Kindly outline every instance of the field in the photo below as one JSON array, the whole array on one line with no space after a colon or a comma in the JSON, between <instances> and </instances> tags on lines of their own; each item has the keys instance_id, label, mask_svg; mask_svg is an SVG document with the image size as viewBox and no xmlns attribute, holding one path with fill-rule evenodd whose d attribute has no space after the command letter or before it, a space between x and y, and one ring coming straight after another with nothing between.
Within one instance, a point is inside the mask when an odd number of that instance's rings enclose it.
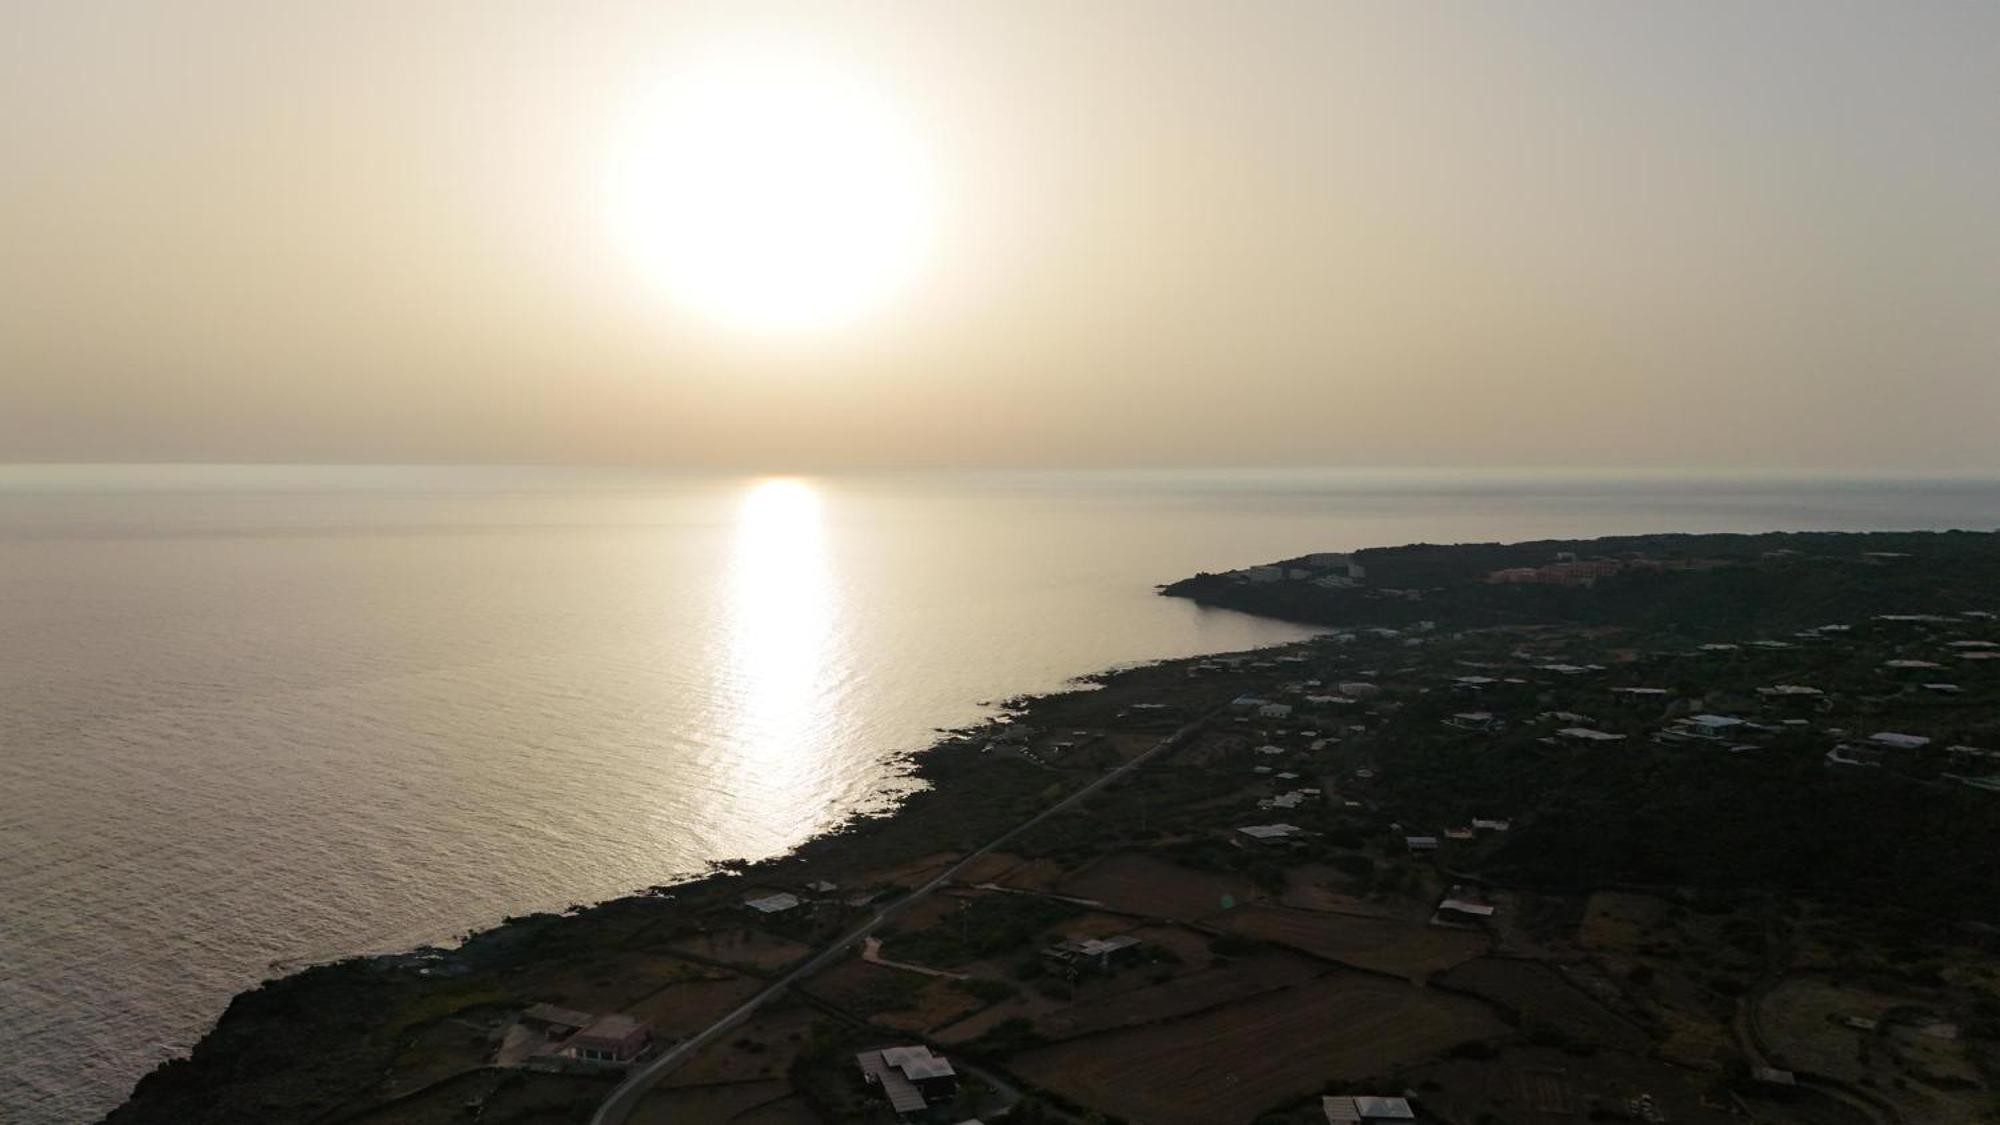
<instances>
[{"instance_id":1,"label":"field","mask_svg":"<svg viewBox=\"0 0 2000 1125\"><path fill-rule=\"evenodd\" d=\"M1328 971L1322 965L1299 956L1274 950L1241 958L1217 968L1198 970L1157 985L1149 982L1150 969L1130 969L1106 981L1084 982L1079 989L1077 1002L1034 1019L1037 1032L1056 1040L1184 1016L1217 1006L1241 1001L1273 990L1301 985Z\"/></svg>"},{"instance_id":2,"label":"field","mask_svg":"<svg viewBox=\"0 0 2000 1125\"><path fill-rule=\"evenodd\" d=\"M1578 932L1578 942L1585 947L1602 952L1636 952L1656 938L1670 911L1668 902L1653 896L1612 892L1600 892L1590 896Z\"/></svg>"},{"instance_id":3,"label":"field","mask_svg":"<svg viewBox=\"0 0 2000 1125\"><path fill-rule=\"evenodd\" d=\"M510 994L592 1012L622 1011L639 996L685 981L717 974L717 970L662 953L612 950L573 960L554 960L538 963L507 981Z\"/></svg>"},{"instance_id":4,"label":"field","mask_svg":"<svg viewBox=\"0 0 2000 1125\"><path fill-rule=\"evenodd\" d=\"M717 976L710 979L688 980L667 987L641 1001L626 1006L623 1011L650 1024L656 1037L677 1037L692 1034L727 1012L763 986L761 981L746 976Z\"/></svg>"},{"instance_id":5,"label":"field","mask_svg":"<svg viewBox=\"0 0 2000 1125\"><path fill-rule=\"evenodd\" d=\"M1448 1059L1426 1065L1411 1074L1414 1083L1427 1089L1434 1083L1439 1089L1424 1094L1421 1103L1427 1115L1443 1120L1468 1121L1497 1118L1521 1125L1572 1125L1601 1113L1612 1119L1627 1119L1632 1099L1649 1095L1671 1123L1742 1121L1708 1095L1713 1073L1681 1068L1623 1053L1602 1053L1584 1059L1552 1048L1507 1047L1498 1058L1487 1060ZM1793 1115L1778 1113L1773 1120L1793 1120Z\"/></svg>"},{"instance_id":6,"label":"field","mask_svg":"<svg viewBox=\"0 0 2000 1125\"><path fill-rule=\"evenodd\" d=\"M780 1007L764 1010L720 1039L709 1044L677 1068L664 1080L666 1086L713 1086L783 1078L792 1061L803 1048L820 1018L813 1010L797 1003L788 1003Z\"/></svg>"},{"instance_id":7,"label":"field","mask_svg":"<svg viewBox=\"0 0 2000 1125\"><path fill-rule=\"evenodd\" d=\"M1060 888L1063 894L1097 900L1111 907L1153 916L1192 921L1220 911L1225 895L1238 904L1265 896L1250 881L1237 876L1194 870L1142 854L1121 852L1093 862L1064 880Z\"/></svg>"},{"instance_id":8,"label":"field","mask_svg":"<svg viewBox=\"0 0 2000 1125\"><path fill-rule=\"evenodd\" d=\"M912 891L938 875L960 857L960 852L939 852L930 854L900 865L873 873L860 880L861 886L892 886Z\"/></svg>"},{"instance_id":9,"label":"field","mask_svg":"<svg viewBox=\"0 0 2000 1125\"><path fill-rule=\"evenodd\" d=\"M1354 966L1389 973L1420 982L1435 972L1440 972L1484 954L1490 942L1478 933L1381 918L1292 910L1276 906L1252 905L1234 911L1218 923L1235 932L1283 944Z\"/></svg>"},{"instance_id":10,"label":"field","mask_svg":"<svg viewBox=\"0 0 2000 1125\"><path fill-rule=\"evenodd\" d=\"M1314 864L1291 868L1286 871L1286 889L1280 901L1282 905L1300 910L1366 912L1370 909L1360 900L1336 888L1351 885L1354 881L1353 877L1330 866Z\"/></svg>"},{"instance_id":11,"label":"field","mask_svg":"<svg viewBox=\"0 0 2000 1125\"><path fill-rule=\"evenodd\" d=\"M1253 1120L1261 1110L1315 1091L1328 1079L1364 1079L1461 1041L1504 1033L1505 1027L1479 1003L1362 974L1340 973L1299 987L1152 1026L1086 1037L1016 1056L1012 1067L1030 1080L1094 1108L1153 1125L1216 1125Z\"/></svg>"},{"instance_id":12,"label":"field","mask_svg":"<svg viewBox=\"0 0 2000 1125\"><path fill-rule=\"evenodd\" d=\"M758 1108L788 1101L796 1103L789 1082L773 1080L697 1086L686 1086L657 1090L645 1099L627 1121L632 1125L734 1125L749 1119L745 1116ZM811 1121L809 1116L794 1120Z\"/></svg>"},{"instance_id":13,"label":"field","mask_svg":"<svg viewBox=\"0 0 2000 1125\"><path fill-rule=\"evenodd\" d=\"M797 960L810 952L809 947L765 932L747 927L738 927L676 939L669 948L714 961L768 970L780 968Z\"/></svg>"},{"instance_id":14,"label":"field","mask_svg":"<svg viewBox=\"0 0 2000 1125\"><path fill-rule=\"evenodd\" d=\"M984 1005L952 981L868 963L857 959L843 962L815 977L806 988L813 994L881 1025L908 1030L924 1030L957 1021Z\"/></svg>"},{"instance_id":15,"label":"field","mask_svg":"<svg viewBox=\"0 0 2000 1125\"><path fill-rule=\"evenodd\" d=\"M1482 957L1458 966L1440 978L1441 983L1481 996L1519 1014L1524 1032L1553 1031L1565 1041L1636 1052L1645 1050L1651 1039L1637 1026L1615 1014L1566 981L1556 970L1537 962Z\"/></svg>"},{"instance_id":16,"label":"field","mask_svg":"<svg viewBox=\"0 0 2000 1125\"><path fill-rule=\"evenodd\" d=\"M1921 994L1905 995L1812 975L1791 977L1762 997L1758 1007L1759 1025L1769 1051L1789 1067L1867 1086L1898 1104L1907 1119L1943 1122L1969 1121L1982 1116L1991 1100L1961 1041L1935 1038L1916 1031L1910 1023L1884 1019L1900 1012L1918 1020L1922 1011L1933 1010ZM1883 1021L1876 1031L1858 1031L1839 1024L1842 1017L1861 1017Z\"/></svg>"}]
</instances>

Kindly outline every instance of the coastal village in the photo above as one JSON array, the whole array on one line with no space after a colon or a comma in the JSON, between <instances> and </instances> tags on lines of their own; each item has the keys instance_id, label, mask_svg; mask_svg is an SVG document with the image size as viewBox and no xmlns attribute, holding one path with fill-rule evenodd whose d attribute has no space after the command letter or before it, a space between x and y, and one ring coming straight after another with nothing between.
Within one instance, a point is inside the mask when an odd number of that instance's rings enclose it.
<instances>
[{"instance_id":1,"label":"coastal village","mask_svg":"<svg viewBox=\"0 0 2000 1125\"><path fill-rule=\"evenodd\" d=\"M1377 586L1366 557L1326 554L1209 577L1213 589L1292 586L1393 605L1396 623L1339 627L1287 648L1173 661L1098 676L1072 692L1011 702L992 723L949 734L915 763L927 786L894 815L862 821L785 857L590 908L518 919L453 949L342 964L245 994L192 1062L162 1069L111 1122L164 1121L147 1106L198 1106L210 1122L502 1123L1127 1122L1151 1125L1770 1121L1881 1125L1992 1120L2000 1100L2000 917L2000 585L1976 597L1787 625L1668 630L1589 621L1456 625L1423 586ZM1634 572L1664 581L1720 581L1760 560L1550 552L1544 560L1480 570L1486 589L1583 592ZM1786 566L1921 567L1921 548L1780 561ZM279 1012L310 1028L299 1043L257 1042Z\"/></svg>"}]
</instances>

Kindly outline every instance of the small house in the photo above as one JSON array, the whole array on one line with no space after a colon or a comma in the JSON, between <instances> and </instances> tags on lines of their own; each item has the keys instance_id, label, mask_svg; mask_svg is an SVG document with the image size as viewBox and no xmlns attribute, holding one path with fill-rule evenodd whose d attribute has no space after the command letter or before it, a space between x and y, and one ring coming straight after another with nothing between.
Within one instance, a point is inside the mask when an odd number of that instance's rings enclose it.
<instances>
[{"instance_id":1,"label":"small house","mask_svg":"<svg viewBox=\"0 0 2000 1125\"><path fill-rule=\"evenodd\" d=\"M1743 725L1744 720L1731 716L1704 713L1691 716L1680 724L1687 733L1694 737L1713 739L1719 739Z\"/></svg>"},{"instance_id":2,"label":"small house","mask_svg":"<svg viewBox=\"0 0 2000 1125\"><path fill-rule=\"evenodd\" d=\"M1585 727L1567 727L1556 731L1557 736L1572 741L1598 743L1605 743L1625 740L1626 736Z\"/></svg>"},{"instance_id":3,"label":"small house","mask_svg":"<svg viewBox=\"0 0 2000 1125\"><path fill-rule=\"evenodd\" d=\"M1266 844L1274 844L1283 842L1299 834L1302 830L1296 826L1284 823L1238 827L1237 832L1259 843Z\"/></svg>"},{"instance_id":4,"label":"small house","mask_svg":"<svg viewBox=\"0 0 2000 1125\"><path fill-rule=\"evenodd\" d=\"M564 1055L585 1061L607 1063L628 1063L637 1058L650 1042L650 1031L645 1023L625 1015L613 1014L599 1017L564 1042L560 1051Z\"/></svg>"},{"instance_id":5,"label":"small house","mask_svg":"<svg viewBox=\"0 0 2000 1125\"><path fill-rule=\"evenodd\" d=\"M1415 1114L1406 1098L1373 1096L1327 1096L1322 1098L1322 1108L1328 1125L1353 1125L1365 1121L1414 1121Z\"/></svg>"},{"instance_id":6,"label":"small house","mask_svg":"<svg viewBox=\"0 0 2000 1125\"><path fill-rule=\"evenodd\" d=\"M595 1017L591 1013L569 1009L546 1003L537 1003L521 1013L519 1023L523 1026L539 1032L548 1040L558 1040L565 1039L592 1023Z\"/></svg>"},{"instance_id":7,"label":"small house","mask_svg":"<svg viewBox=\"0 0 2000 1125\"><path fill-rule=\"evenodd\" d=\"M801 905L802 901L799 897L788 892L777 892L763 895L747 896L744 901L746 907L763 914L773 914L791 910Z\"/></svg>"},{"instance_id":8,"label":"small house","mask_svg":"<svg viewBox=\"0 0 2000 1125\"><path fill-rule=\"evenodd\" d=\"M1137 960L1142 946L1140 939L1130 935L1120 935L1109 938L1071 938L1055 945L1044 948L1040 953L1043 958L1066 966L1106 973Z\"/></svg>"},{"instance_id":9,"label":"small house","mask_svg":"<svg viewBox=\"0 0 2000 1125\"><path fill-rule=\"evenodd\" d=\"M947 1102L957 1093L957 1076L950 1062L943 1056L935 1055L924 1045L865 1051L855 1057L865 1085L881 1092L899 1116L908 1116L921 1113L934 1103Z\"/></svg>"}]
</instances>

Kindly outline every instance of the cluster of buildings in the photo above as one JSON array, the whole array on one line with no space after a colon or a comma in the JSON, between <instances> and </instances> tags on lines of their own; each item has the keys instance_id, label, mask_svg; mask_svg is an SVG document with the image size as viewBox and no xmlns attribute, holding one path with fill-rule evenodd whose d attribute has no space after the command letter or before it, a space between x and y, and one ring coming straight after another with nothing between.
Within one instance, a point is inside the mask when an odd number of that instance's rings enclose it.
<instances>
[{"instance_id":1,"label":"cluster of buildings","mask_svg":"<svg viewBox=\"0 0 2000 1125\"><path fill-rule=\"evenodd\" d=\"M1286 581L1303 581L1327 589L1351 588L1360 585L1366 577L1366 569L1349 554L1333 553L1316 553L1283 563L1262 565L1225 572L1225 577L1240 582L1258 584Z\"/></svg>"}]
</instances>

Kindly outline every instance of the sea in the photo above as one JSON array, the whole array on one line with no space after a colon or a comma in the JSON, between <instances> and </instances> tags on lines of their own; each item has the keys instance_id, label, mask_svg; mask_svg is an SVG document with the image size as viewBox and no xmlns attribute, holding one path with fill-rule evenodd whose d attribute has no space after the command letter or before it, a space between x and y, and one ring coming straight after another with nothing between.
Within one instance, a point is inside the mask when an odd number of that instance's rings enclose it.
<instances>
[{"instance_id":1,"label":"sea","mask_svg":"<svg viewBox=\"0 0 2000 1125\"><path fill-rule=\"evenodd\" d=\"M1290 642L1307 630L1156 596L1158 583L1313 551L1420 542L1496 541L1662 531L1978 528L2000 525L2000 481L1442 471L1264 470L757 477L498 466L0 466L0 1018L0 1122L34 1125L95 1121L146 1071L190 1049L238 991L310 962L450 940L512 914L586 903L696 874L714 859L769 857L852 815L889 810L907 789L906 755L1015 694L1048 691L1108 666Z\"/></svg>"}]
</instances>

